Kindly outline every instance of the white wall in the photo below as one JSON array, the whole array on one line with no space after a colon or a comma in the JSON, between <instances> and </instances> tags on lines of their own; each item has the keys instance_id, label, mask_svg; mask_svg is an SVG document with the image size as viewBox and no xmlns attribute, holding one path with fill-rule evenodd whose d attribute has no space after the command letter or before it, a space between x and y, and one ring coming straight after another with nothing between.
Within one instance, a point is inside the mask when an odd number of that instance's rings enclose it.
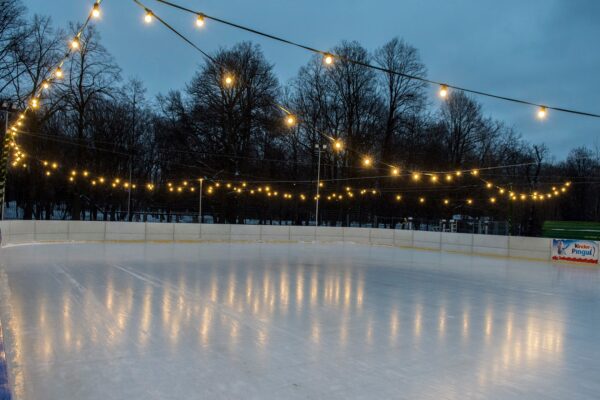
<instances>
[{"instance_id":1,"label":"white wall","mask_svg":"<svg viewBox=\"0 0 600 400\"><path fill-rule=\"evenodd\" d=\"M2 244L67 241L202 241L285 242L343 242L393 246L484 255L550 260L551 239L486 235L366 228L352 228L296 226L201 224L104 222L76 221L1 221Z\"/></svg>"}]
</instances>

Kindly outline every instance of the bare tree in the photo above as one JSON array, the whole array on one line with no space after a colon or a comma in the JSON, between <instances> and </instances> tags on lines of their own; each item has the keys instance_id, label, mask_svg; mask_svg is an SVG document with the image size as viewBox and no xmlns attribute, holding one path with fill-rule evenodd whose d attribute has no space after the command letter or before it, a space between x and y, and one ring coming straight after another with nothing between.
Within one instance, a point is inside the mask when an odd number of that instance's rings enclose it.
<instances>
[{"instance_id":1,"label":"bare tree","mask_svg":"<svg viewBox=\"0 0 600 400\"><path fill-rule=\"evenodd\" d=\"M383 46L375 51L374 58L378 65L385 69L398 73L386 72L380 74L381 88L385 102L385 123L383 136L381 144L382 152L382 161L389 163L397 163L394 159L394 151L397 150L394 139L401 135L412 126L411 121L422 112L425 104L424 82L406 77L408 76L424 78L426 74L426 69L419 56L417 49L398 38L394 38Z\"/></svg>"}]
</instances>

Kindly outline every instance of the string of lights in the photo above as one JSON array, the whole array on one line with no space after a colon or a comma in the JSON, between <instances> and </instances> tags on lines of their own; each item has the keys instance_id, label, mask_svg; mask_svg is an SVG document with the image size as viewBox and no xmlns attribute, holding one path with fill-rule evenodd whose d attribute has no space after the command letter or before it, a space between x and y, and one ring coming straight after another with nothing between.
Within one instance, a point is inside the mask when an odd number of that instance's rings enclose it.
<instances>
[{"instance_id":1,"label":"string of lights","mask_svg":"<svg viewBox=\"0 0 600 400\"><path fill-rule=\"evenodd\" d=\"M218 63L215 59L209 55L184 35L138 0L132 0L146 12L145 19L146 23L151 23L154 17L162 24L191 46L202 54L206 59L220 67L222 71L226 71L226 68ZM434 183L438 181L440 172L424 172L413 171L408 173L416 180L420 180L422 174L428 176ZM362 156L361 164L365 168L373 168L375 163L371 156L365 156L361 153L346 146L346 150ZM334 151L339 152L343 150L345 146L341 140L321 132L317 132L322 136L331 141ZM297 117L290 111L282 105L274 104L286 113L285 123L290 127L298 123ZM391 176L402 176L401 168L397 166L381 162L389 168ZM222 81L227 88L233 86L234 79L230 72L225 72L225 77ZM440 95L445 98L448 96L448 89L447 85L443 85L440 91ZM196 26L204 27L204 14L197 14L197 22L202 21ZM453 181L453 173L441 172L444 175L447 182ZM331 64L333 55L327 54L325 60L325 64ZM479 169L473 169L467 171L476 177L479 173ZM523 163L518 166L532 165L535 163ZM458 177L465 171L456 171ZM491 182L483 181L488 186ZM494 166L487 169L495 168Z\"/></svg>"},{"instance_id":2,"label":"string of lights","mask_svg":"<svg viewBox=\"0 0 600 400\"><path fill-rule=\"evenodd\" d=\"M464 175L470 175L480 180L490 192L489 203L496 203L497 198L505 198L512 201L519 200L524 201L530 199L534 201L542 201L560 196L572 184L568 182L563 185L544 192L520 193L495 184L480 177L480 171L528 165L533 163L518 164L452 171L403 171L398 167L383 163L390 168L389 175L368 177L359 177L319 180L318 186L323 187L326 182L332 182L399 177L408 177L416 183L427 180L432 184L444 182L449 185ZM22 125L28 111L39 107L42 92L49 89L50 83L63 77L62 67L70 55L81 47L81 34L91 19L100 17L100 0L95 3L86 21L72 40L68 51L55 70L50 78L44 80L40 87L33 90L34 95L27 108L19 117L17 123L10 128L12 141L11 146L15 149L13 167L27 166L25 160L27 156L19 147L15 139ZM222 187L229 193L255 195L264 194L268 197L290 199L297 198L303 201L308 199L309 194L299 193L281 192L277 190L271 190L271 186L255 186L262 183L289 183L296 184L309 183L314 184L315 180L299 181L246 181L236 183L199 178L211 183L206 189L206 194L211 195ZM114 189L137 189L138 185L134 182L113 178L108 179L85 170L71 170L66 175L58 162L39 161L46 176L63 175L71 182L84 179L92 186L103 186ZM359 196L392 194L395 201L401 201L404 196L393 189L359 188L352 189L349 185L343 193L316 194L313 199L323 198L330 201L338 201L354 198L355 194ZM213 58L139 1L133 1L145 10L145 21L149 23L156 19L212 62L218 64ZM163 186L151 182L142 186L149 191L160 189L174 193L195 192L194 180L179 180L177 186L170 182ZM335 151L345 150L361 154L353 149L346 148L341 140L319 132L323 136L332 141L332 146ZM298 124L298 118L286 107L276 104L286 114L285 122L289 127ZM234 87L235 76L223 69L223 80L224 87ZM374 168L375 162L370 156L363 156L361 164L365 168ZM323 52L325 64L332 64L338 56ZM448 88L457 88L449 85L441 85L440 94L444 98L448 96ZM198 13L196 26L204 26L206 16ZM427 199L422 195L418 197L418 202L423 205ZM471 206L475 201L469 197L464 203ZM447 206L452 200L445 198L443 202ZM411 192L405 188L403 192ZM425 193L427 188L420 191ZM491 194L495 190L498 194Z\"/></svg>"},{"instance_id":3,"label":"string of lights","mask_svg":"<svg viewBox=\"0 0 600 400\"><path fill-rule=\"evenodd\" d=\"M485 91L468 88L457 85L408 74L373 64L364 62L340 55L325 51L287 39L217 17L165 0L154 0L172 8L189 13L195 16L197 26L201 27L205 27L205 20L211 20L216 22L288 45L303 49L322 56L323 60L326 65L332 65L338 60L350 63L382 72L399 76L412 80L417 80L432 85L439 86L439 94L441 98L447 98L450 94L450 89L463 92L519 104L536 107L538 118L543 119L547 116L548 110L552 110L582 116L600 118L600 114L582 111L564 107L552 106L521 99L500 95ZM145 19L148 21L148 14ZM201 19L202 23L198 24Z\"/></svg>"},{"instance_id":4,"label":"string of lights","mask_svg":"<svg viewBox=\"0 0 600 400\"><path fill-rule=\"evenodd\" d=\"M165 186L150 182L142 186L149 192L157 191L161 189L170 193L180 194L189 192L193 193L197 191L194 182L199 181L205 181L210 185L205 188L205 195L213 195L221 188L230 194L239 195L246 194L253 196L262 194L269 198L275 199L279 197L288 200L296 198L304 202L310 197L309 191L300 191L293 189L284 191L276 190L272 185L276 183L288 183L299 184L299 181L278 182L272 181L265 185L257 185L261 182L232 182L202 178L178 180L176 184L169 180ZM137 189L139 184L116 177L107 178L87 170L65 169L57 162L38 160L43 168L45 176L50 178L56 175L67 179L70 184L82 179L92 187L104 187L109 189L124 190ZM391 199L395 201L402 201L408 193L419 191L418 204L424 204L427 198L423 193L431 191L440 192L443 188L399 189L388 188L383 190L375 188L359 188L346 186L342 193L332 192L313 196L314 201L321 198L330 201L340 201L346 199L350 200L357 196L361 197L391 194ZM490 181L483 180L485 187L489 192L489 204L495 204L500 198L505 198L510 201L523 201L530 200L540 202L561 196L571 186L571 182L566 182L561 187L555 186L543 192L521 193L499 186L493 185ZM25 156L13 162L13 167L27 167ZM444 205L454 204L458 201L444 196L443 201ZM466 198L463 203L467 205L473 205L475 201L471 198ZM475 189L481 185L469 185L461 188ZM319 187L324 188L326 183L320 180ZM412 180L419 181L418 177L413 174ZM471 171L471 175L478 177L478 173L474 174ZM330 179L328 183L338 181ZM461 187L455 187L452 189L460 189ZM458 176L463 176L460 174L454 173Z\"/></svg>"},{"instance_id":5,"label":"string of lights","mask_svg":"<svg viewBox=\"0 0 600 400\"><path fill-rule=\"evenodd\" d=\"M0 203L4 204L5 196L6 183L8 168L8 161L11 150L14 150L13 158L17 159L21 156L26 155L21 150L17 142L17 135L19 130L24 125L26 117L29 111L36 109L40 106L42 92L49 89L53 81L62 79L64 74L62 68L67 59L75 52L79 50L81 35L89 24L91 20L99 18L101 14L100 9L101 0L96 0L85 21L71 40L69 47L65 54L60 60L55 69L51 70L50 76L44 76L40 83L34 86L27 104L26 108L21 112L13 123L7 125L7 129L4 136L2 147L2 154L0 158Z\"/></svg>"}]
</instances>

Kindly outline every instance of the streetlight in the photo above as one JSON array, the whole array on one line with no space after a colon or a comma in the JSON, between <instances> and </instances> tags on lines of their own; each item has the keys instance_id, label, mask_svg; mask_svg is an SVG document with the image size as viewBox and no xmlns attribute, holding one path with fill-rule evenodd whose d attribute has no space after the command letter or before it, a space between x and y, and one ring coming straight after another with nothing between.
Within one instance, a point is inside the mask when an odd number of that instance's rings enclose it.
<instances>
[{"instance_id":1,"label":"streetlight","mask_svg":"<svg viewBox=\"0 0 600 400\"><path fill-rule=\"evenodd\" d=\"M198 221L201 225L203 223L202 208L202 202L203 188L203 184L204 178L200 178L199 181L199 212Z\"/></svg>"},{"instance_id":2,"label":"streetlight","mask_svg":"<svg viewBox=\"0 0 600 400\"><path fill-rule=\"evenodd\" d=\"M327 149L327 145L315 144L315 148L318 152L318 157L317 180L316 200L315 223L315 227L319 226L318 225L319 217L318 219L319 211L319 193L321 184L320 179L320 172L321 156L321 152Z\"/></svg>"}]
</instances>

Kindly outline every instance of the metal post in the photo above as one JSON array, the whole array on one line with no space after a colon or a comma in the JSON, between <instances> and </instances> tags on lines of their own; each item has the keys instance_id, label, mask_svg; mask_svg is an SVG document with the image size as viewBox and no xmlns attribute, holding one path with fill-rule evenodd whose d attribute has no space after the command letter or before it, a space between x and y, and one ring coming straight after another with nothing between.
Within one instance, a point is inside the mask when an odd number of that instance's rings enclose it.
<instances>
[{"instance_id":1,"label":"metal post","mask_svg":"<svg viewBox=\"0 0 600 400\"><path fill-rule=\"evenodd\" d=\"M319 222L319 204L320 182L320 173L321 151L321 147L319 143L316 147L317 147L318 151L318 163L317 180L316 201L315 223L315 226L318 226Z\"/></svg>"},{"instance_id":2,"label":"metal post","mask_svg":"<svg viewBox=\"0 0 600 400\"><path fill-rule=\"evenodd\" d=\"M203 180L201 177L199 185L199 208L198 221L200 224L203 223L202 209L202 205L203 187Z\"/></svg>"},{"instance_id":3,"label":"metal post","mask_svg":"<svg viewBox=\"0 0 600 400\"><path fill-rule=\"evenodd\" d=\"M128 194L127 217L128 221L132 221L132 217L130 213L131 211L131 199L132 179L132 160L130 155L129 171L129 175Z\"/></svg>"}]
</instances>

